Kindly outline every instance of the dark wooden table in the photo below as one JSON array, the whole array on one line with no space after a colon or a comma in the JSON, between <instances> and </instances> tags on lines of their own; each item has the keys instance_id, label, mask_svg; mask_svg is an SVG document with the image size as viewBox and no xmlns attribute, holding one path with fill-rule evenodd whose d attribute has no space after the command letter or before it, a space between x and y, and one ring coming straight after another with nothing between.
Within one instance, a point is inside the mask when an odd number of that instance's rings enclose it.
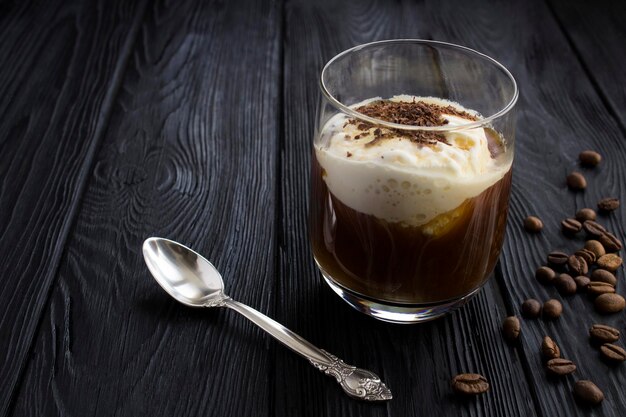
<instances>
[{"instance_id":1,"label":"dark wooden table","mask_svg":"<svg viewBox=\"0 0 626 417\"><path fill-rule=\"evenodd\" d=\"M600 317L585 296L561 297L554 288L539 285L532 276L549 249L575 250L583 238L566 240L559 231L559 220L605 196L626 196L625 2L517 1L319 1L87 1L1 1L0 5L0 416L523 416L626 415L626 365L612 367L601 361L586 336L592 322L608 323L626 331L625 313ZM310 151L321 66L333 55L358 43L404 37L436 39L470 46L498 59L513 72L520 86L515 172L506 242L495 277L465 308L435 322L414 326L384 324L352 310L326 287L314 266L306 236ZM345 397L336 384L233 312L191 310L175 303L152 281L141 256L141 241L154 234L182 241L204 254L224 273L230 295L261 310L347 362L373 369L392 387L395 398L387 404L360 403ZM563 299L564 314L557 322L523 321L521 344L513 348L503 341L499 329L502 317L518 313L522 299ZM558 381L545 376L538 348L544 334L550 334L578 367L576 373ZM572 193L565 185L565 174L577 168L578 151L596 148L606 158L597 170L583 170L590 184L586 192ZM489 393L470 400L457 399L450 390L450 377L460 372L482 372L492 384ZM571 389L577 379L591 379L604 390L607 399L599 408L583 408L574 402ZM531 213L544 218L547 228L535 237L521 229L522 218ZM625 205L600 221L624 238ZM622 269L617 292L626 294Z\"/></svg>"}]
</instances>

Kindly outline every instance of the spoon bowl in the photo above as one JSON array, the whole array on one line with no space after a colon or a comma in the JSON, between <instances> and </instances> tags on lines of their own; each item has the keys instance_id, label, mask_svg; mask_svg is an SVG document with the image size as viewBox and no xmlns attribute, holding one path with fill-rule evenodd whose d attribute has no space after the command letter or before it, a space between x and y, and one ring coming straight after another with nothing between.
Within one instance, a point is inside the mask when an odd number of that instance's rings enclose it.
<instances>
[{"instance_id":1,"label":"spoon bowl","mask_svg":"<svg viewBox=\"0 0 626 417\"><path fill-rule=\"evenodd\" d=\"M191 249L168 239L152 237L144 241L142 249L145 261L154 278L165 291L178 301L188 306L195 307L203 307L220 300L224 299L224 283L218 270L206 259Z\"/></svg>"}]
</instances>

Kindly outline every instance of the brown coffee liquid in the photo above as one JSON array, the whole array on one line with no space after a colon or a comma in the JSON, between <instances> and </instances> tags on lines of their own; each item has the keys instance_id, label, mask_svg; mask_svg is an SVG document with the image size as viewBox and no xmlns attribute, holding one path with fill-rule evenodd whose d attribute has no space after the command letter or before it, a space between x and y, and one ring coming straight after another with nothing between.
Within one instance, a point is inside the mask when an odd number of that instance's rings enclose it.
<instances>
[{"instance_id":1,"label":"brown coffee liquid","mask_svg":"<svg viewBox=\"0 0 626 417\"><path fill-rule=\"evenodd\" d=\"M323 179L323 170L313 155L312 189L310 213L310 234L314 256L322 270L340 285L364 296L394 303L436 303L461 297L480 287L493 271L503 242L512 174L511 170L500 180L477 196L467 200L455 210L456 217L439 233L431 234L425 233L424 228L392 223L354 210L346 206L330 193ZM495 140L496 132L487 132L493 158L502 150Z\"/></svg>"}]
</instances>

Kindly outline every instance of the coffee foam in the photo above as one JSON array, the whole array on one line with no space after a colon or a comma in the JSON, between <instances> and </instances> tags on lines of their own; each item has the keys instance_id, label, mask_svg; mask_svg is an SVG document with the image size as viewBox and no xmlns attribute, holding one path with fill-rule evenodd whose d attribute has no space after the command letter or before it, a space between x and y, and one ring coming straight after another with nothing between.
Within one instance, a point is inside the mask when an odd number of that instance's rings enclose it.
<instances>
[{"instance_id":1,"label":"coffee foam","mask_svg":"<svg viewBox=\"0 0 626 417\"><path fill-rule=\"evenodd\" d=\"M423 226L439 215L450 212L461 205L465 200L476 196L502 178L510 169L511 157L504 161L492 159L484 129L476 128L443 133L448 143L439 142L427 145L413 142L406 138L398 137L387 138L371 146L364 145L374 139L374 128L364 133L354 124L346 123L350 118L341 113L331 118L323 128L315 148L316 157L324 172L324 179L331 193L343 203L354 210L391 222L412 226ZM404 95L392 97L393 101L410 101L414 99L443 106L452 106L473 115L478 114L452 102L431 97L425 98ZM464 118L443 114L450 127L468 123ZM372 98L352 107L358 107L381 98Z\"/></svg>"}]
</instances>

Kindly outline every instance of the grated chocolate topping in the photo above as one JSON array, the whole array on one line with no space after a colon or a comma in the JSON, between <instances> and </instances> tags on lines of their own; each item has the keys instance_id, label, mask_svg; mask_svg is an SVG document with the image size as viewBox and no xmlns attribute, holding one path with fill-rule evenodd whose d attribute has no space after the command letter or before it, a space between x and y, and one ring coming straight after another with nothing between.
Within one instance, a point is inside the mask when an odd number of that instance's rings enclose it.
<instances>
[{"instance_id":1,"label":"grated chocolate topping","mask_svg":"<svg viewBox=\"0 0 626 417\"><path fill-rule=\"evenodd\" d=\"M461 111L450 105L444 106L414 100L410 102L399 102L387 100L378 100L356 108L358 112L370 117L398 124L429 127L446 125L448 121L441 115L446 114L460 117L472 121L477 121L477 117L466 112ZM354 119L350 119L347 123L352 124L358 124L356 128L362 132L353 138L358 139L374 127L374 139L365 145L371 146L385 139L401 137L406 138L416 143L425 144L435 144L439 142L446 143L445 135L437 132L405 130L385 127Z\"/></svg>"}]
</instances>

